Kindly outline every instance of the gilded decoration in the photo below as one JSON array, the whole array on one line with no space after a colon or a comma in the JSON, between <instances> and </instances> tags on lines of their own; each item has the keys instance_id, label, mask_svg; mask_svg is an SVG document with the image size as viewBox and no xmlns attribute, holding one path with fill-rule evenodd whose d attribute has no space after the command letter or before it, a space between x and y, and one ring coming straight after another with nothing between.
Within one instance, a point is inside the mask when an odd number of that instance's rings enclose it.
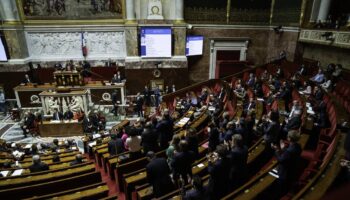
<instances>
[{"instance_id":1,"label":"gilded decoration","mask_svg":"<svg viewBox=\"0 0 350 200\"><path fill-rule=\"evenodd\" d=\"M123 19L123 11L124 7L123 0L17 0L21 11L22 17L25 20L87 20L110 19Z\"/></svg>"}]
</instances>

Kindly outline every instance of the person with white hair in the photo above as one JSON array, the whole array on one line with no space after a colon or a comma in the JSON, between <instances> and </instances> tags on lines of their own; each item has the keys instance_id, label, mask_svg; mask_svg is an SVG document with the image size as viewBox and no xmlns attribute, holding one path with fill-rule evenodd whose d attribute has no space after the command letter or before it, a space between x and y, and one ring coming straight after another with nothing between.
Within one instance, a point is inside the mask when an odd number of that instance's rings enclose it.
<instances>
[{"instance_id":1,"label":"person with white hair","mask_svg":"<svg viewBox=\"0 0 350 200\"><path fill-rule=\"evenodd\" d=\"M49 170L49 166L46 163L42 162L39 155L34 155L32 158L33 163L29 168L29 169L31 173L35 172L39 172Z\"/></svg>"}]
</instances>

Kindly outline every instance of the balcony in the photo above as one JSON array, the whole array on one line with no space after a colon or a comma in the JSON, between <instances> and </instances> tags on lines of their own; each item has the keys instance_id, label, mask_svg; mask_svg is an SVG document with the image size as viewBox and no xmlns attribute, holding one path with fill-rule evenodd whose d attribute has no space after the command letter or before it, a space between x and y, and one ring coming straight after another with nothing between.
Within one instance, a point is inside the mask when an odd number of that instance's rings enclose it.
<instances>
[{"instance_id":1,"label":"balcony","mask_svg":"<svg viewBox=\"0 0 350 200\"><path fill-rule=\"evenodd\" d=\"M335 47L346 48L350 49L350 32L348 31L327 30L320 30L302 29L299 36L299 40L300 42L317 44L324 45L333 46Z\"/></svg>"}]
</instances>

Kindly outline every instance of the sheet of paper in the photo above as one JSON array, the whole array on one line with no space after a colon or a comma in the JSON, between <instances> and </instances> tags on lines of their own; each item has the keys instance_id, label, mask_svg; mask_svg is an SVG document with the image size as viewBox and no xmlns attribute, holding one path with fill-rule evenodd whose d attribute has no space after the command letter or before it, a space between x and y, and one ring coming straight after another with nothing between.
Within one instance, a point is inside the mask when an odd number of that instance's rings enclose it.
<instances>
[{"instance_id":1,"label":"sheet of paper","mask_svg":"<svg viewBox=\"0 0 350 200\"><path fill-rule=\"evenodd\" d=\"M17 169L19 170L15 170L11 175L12 176L17 176L22 174L24 170L22 169Z\"/></svg>"},{"instance_id":2,"label":"sheet of paper","mask_svg":"<svg viewBox=\"0 0 350 200\"><path fill-rule=\"evenodd\" d=\"M4 176L2 177L6 177L9 173L11 171L0 171L0 173Z\"/></svg>"}]
</instances>

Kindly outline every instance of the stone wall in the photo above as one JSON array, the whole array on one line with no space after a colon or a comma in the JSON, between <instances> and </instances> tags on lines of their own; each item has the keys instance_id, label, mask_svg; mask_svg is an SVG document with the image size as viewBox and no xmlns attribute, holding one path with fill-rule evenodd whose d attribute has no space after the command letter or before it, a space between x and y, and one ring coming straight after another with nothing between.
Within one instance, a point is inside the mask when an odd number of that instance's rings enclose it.
<instances>
[{"instance_id":1,"label":"stone wall","mask_svg":"<svg viewBox=\"0 0 350 200\"><path fill-rule=\"evenodd\" d=\"M251 61L256 65L262 65L279 55L279 51L285 50L287 53L287 59L293 62L295 55L295 50L297 45L298 31L296 30L286 30L281 34L277 34L272 30L267 27L257 28L241 28L209 27L194 27L190 34L197 35L203 35L205 39L204 41L203 56L195 57L188 57L190 81L192 83L207 80L209 75L210 49L210 38L224 38L237 37L248 38L250 39L247 51L247 61Z\"/></svg>"},{"instance_id":2,"label":"stone wall","mask_svg":"<svg viewBox=\"0 0 350 200\"><path fill-rule=\"evenodd\" d=\"M303 49L303 58L307 58L315 60L319 60L321 62L321 66L327 66L329 63L342 64L343 68L350 69L350 62L349 57L350 53L350 49L346 49L342 48L328 46L324 45L312 44L306 44L306 43L302 45Z\"/></svg>"}]
</instances>

